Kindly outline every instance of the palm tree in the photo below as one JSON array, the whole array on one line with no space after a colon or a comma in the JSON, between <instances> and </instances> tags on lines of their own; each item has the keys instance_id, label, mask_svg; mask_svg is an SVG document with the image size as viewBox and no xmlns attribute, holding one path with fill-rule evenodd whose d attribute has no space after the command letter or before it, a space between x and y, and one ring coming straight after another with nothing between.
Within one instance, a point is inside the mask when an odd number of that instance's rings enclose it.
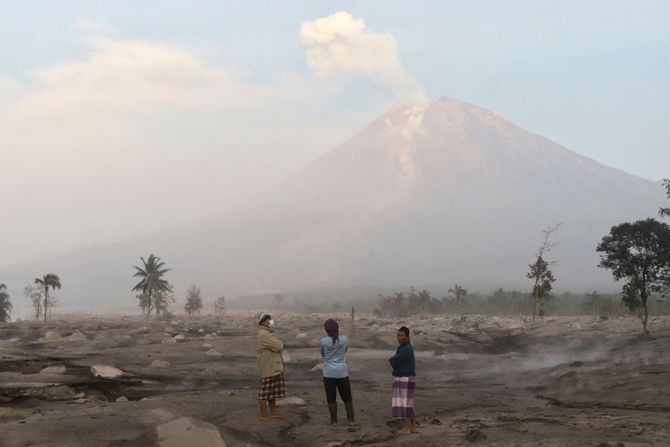
<instances>
[{"instance_id":1,"label":"palm tree","mask_svg":"<svg viewBox=\"0 0 670 447\"><path fill-rule=\"evenodd\" d=\"M165 264L159 257L157 257L152 254L146 260L140 257L144 267L133 266L136 270L134 277L138 277L142 280L133 287L132 291L136 291L141 292L148 304L147 313L147 318L150 314L153 306L156 308L157 313L159 313L159 308L154 301L156 296L160 296L171 291L171 285L162 277L171 269L163 268Z\"/></svg>"},{"instance_id":2,"label":"palm tree","mask_svg":"<svg viewBox=\"0 0 670 447\"><path fill-rule=\"evenodd\" d=\"M47 322L47 314L49 307L50 309L48 292L50 286L53 290L57 289L61 289L61 283L58 275L51 273L45 275L41 278L35 278L34 283L41 287L44 287L45 294L44 297L44 303L43 307L44 313L44 321Z\"/></svg>"},{"instance_id":3,"label":"palm tree","mask_svg":"<svg viewBox=\"0 0 670 447\"><path fill-rule=\"evenodd\" d=\"M5 284L0 283L0 322L4 322L9 321L10 317L10 313L12 309L12 305L11 303L9 294L7 293L7 289Z\"/></svg>"}]
</instances>

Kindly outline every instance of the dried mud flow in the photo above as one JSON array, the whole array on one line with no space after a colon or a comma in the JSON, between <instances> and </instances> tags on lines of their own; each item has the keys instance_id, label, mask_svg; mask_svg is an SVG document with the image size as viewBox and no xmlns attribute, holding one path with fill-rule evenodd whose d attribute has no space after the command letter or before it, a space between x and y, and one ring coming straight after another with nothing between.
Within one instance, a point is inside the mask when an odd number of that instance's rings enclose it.
<instances>
[{"instance_id":1,"label":"dried mud flow","mask_svg":"<svg viewBox=\"0 0 670 447\"><path fill-rule=\"evenodd\" d=\"M280 403L281 421L263 422L257 416L256 330L253 311L227 311L224 315L166 321L146 320L139 317L70 317L46 323L30 322L0 324L0 446L170 446L174 445L283 446L670 446L670 316L650 319L651 337L640 338L640 321L634 318L576 317L549 317L536 324L524 317L450 316L395 320L362 315L355 320L355 329L344 315L276 313L277 335L284 341L288 398ZM319 367L318 339L323 335L322 324L326 317L340 317L341 332L350 336L349 364L358 426L344 425L344 406L340 403L340 426L330 428ZM397 422L390 418L390 389L392 379L387 359L395 350L395 329L402 324L410 326L417 359L416 400L419 434L399 436Z\"/></svg>"}]
</instances>

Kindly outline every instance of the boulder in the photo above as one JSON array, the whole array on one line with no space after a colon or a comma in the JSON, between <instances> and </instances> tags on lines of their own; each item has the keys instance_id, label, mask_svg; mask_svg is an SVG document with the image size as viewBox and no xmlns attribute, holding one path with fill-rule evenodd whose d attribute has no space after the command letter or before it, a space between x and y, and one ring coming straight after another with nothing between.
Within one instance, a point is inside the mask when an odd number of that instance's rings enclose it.
<instances>
[{"instance_id":1,"label":"boulder","mask_svg":"<svg viewBox=\"0 0 670 447\"><path fill-rule=\"evenodd\" d=\"M176 339L172 338L166 338L168 339L163 339L161 342L161 344L176 344L178 341Z\"/></svg>"},{"instance_id":2,"label":"boulder","mask_svg":"<svg viewBox=\"0 0 670 447\"><path fill-rule=\"evenodd\" d=\"M84 334L78 331L75 331L70 335L61 339L64 341L88 341L88 337Z\"/></svg>"},{"instance_id":3,"label":"boulder","mask_svg":"<svg viewBox=\"0 0 670 447\"><path fill-rule=\"evenodd\" d=\"M300 333L295 337L298 339L302 339L307 337L308 335L309 334L302 332L304 333Z\"/></svg>"},{"instance_id":4,"label":"boulder","mask_svg":"<svg viewBox=\"0 0 670 447\"><path fill-rule=\"evenodd\" d=\"M42 340L49 341L61 340L62 338L60 334L54 331L47 331L44 336Z\"/></svg>"},{"instance_id":5,"label":"boulder","mask_svg":"<svg viewBox=\"0 0 670 447\"><path fill-rule=\"evenodd\" d=\"M116 343L121 347L133 347L137 345L136 341L132 336L128 335L124 335L116 339Z\"/></svg>"},{"instance_id":6,"label":"boulder","mask_svg":"<svg viewBox=\"0 0 670 447\"><path fill-rule=\"evenodd\" d=\"M213 349L211 349L207 351L206 350L205 355L210 356L222 356L222 354L217 351Z\"/></svg>"},{"instance_id":7,"label":"boulder","mask_svg":"<svg viewBox=\"0 0 670 447\"><path fill-rule=\"evenodd\" d=\"M124 396L121 396L114 401L116 402L129 402L129 399Z\"/></svg>"},{"instance_id":8,"label":"boulder","mask_svg":"<svg viewBox=\"0 0 670 447\"><path fill-rule=\"evenodd\" d=\"M160 447L181 447L188 446L227 447L217 427L212 424L197 420L185 417L181 417L177 419L158 426L156 430L158 439L157 442Z\"/></svg>"},{"instance_id":9,"label":"boulder","mask_svg":"<svg viewBox=\"0 0 670 447\"><path fill-rule=\"evenodd\" d=\"M175 419L179 416L167 410L160 408L156 409L152 409L147 413L142 415L142 421L147 424L163 424Z\"/></svg>"},{"instance_id":10,"label":"boulder","mask_svg":"<svg viewBox=\"0 0 670 447\"><path fill-rule=\"evenodd\" d=\"M174 336L173 339L178 342L182 342L186 341L186 336L183 334L178 334Z\"/></svg>"},{"instance_id":11,"label":"boulder","mask_svg":"<svg viewBox=\"0 0 670 447\"><path fill-rule=\"evenodd\" d=\"M306 405L306 401L300 398L291 396L292 397L287 397L280 399L279 398L276 402L278 406L299 406Z\"/></svg>"},{"instance_id":12,"label":"boulder","mask_svg":"<svg viewBox=\"0 0 670 447\"><path fill-rule=\"evenodd\" d=\"M65 374L67 368L63 365L58 365L60 366L50 366L46 367L41 370L40 369L40 374Z\"/></svg>"},{"instance_id":13,"label":"boulder","mask_svg":"<svg viewBox=\"0 0 670 447\"><path fill-rule=\"evenodd\" d=\"M97 364L92 366L90 370L93 376L106 379L113 379L121 377L125 375L123 371L115 367L109 365L101 364Z\"/></svg>"},{"instance_id":14,"label":"boulder","mask_svg":"<svg viewBox=\"0 0 670 447\"><path fill-rule=\"evenodd\" d=\"M212 345L209 343L203 343L202 347L206 349L212 348Z\"/></svg>"},{"instance_id":15,"label":"boulder","mask_svg":"<svg viewBox=\"0 0 670 447\"><path fill-rule=\"evenodd\" d=\"M166 368L170 367L170 363L168 361L162 360L154 360L150 365L151 368Z\"/></svg>"}]
</instances>

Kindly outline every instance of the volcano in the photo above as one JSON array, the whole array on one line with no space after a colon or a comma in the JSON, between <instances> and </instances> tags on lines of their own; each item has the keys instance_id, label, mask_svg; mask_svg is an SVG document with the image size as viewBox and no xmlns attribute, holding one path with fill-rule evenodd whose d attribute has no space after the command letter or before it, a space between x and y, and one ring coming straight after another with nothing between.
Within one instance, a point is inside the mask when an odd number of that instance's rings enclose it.
<instances>
[{"instance_id":1,"label":"volcano","mask_svg":"<svg viewBox=\"0 0 670 447\"><path fill-rule=\"evenodd\" d=\"M90 247L0 272L7 283L18 289L46 271L58 273L63 281L62 302L132 302L132 267L151 252L161 257L172 269L168 277L178 294L192 283L201 286L204 292L232 295L326 287L431 285L461 283L473 287L528 287L525 274L543 237L541 230L557 223L562 223L549 258L555 261L556 286L574 290L614 288L608 273L597 269L596 245L614 224L654 216L665 197L659 184L604 165L521 128L500 115L477 106L444 97L424 106L398 106L338 146L246 204L188 226L103 246Z\"/></svg>"}]
</instances>

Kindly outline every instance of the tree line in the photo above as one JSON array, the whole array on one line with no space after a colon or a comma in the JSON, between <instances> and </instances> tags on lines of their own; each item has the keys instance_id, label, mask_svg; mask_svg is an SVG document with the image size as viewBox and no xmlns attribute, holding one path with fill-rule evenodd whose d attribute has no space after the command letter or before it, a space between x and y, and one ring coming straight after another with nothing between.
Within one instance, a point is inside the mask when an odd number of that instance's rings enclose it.
<instances>
[{"instance_id":1,"label":"tree line","mask_svg":"<svg viewBox=\"0 0 670 447\"><path fill-rule=\"evenodd\" d=\"M670 226L663 222L651 218L613 226L596 247L600 257L599 267L610 270L616 281L623 281L621 302L630 312L639 312L644 334L648 334L648 325L650 302L667 297L670 290ZM439 298L435 297L427 290L416 291L412 286L407 291L397 292L387 296L381 295L377 297L378 305L374 310L377 314L397 317L455 311L461 312L473 303L478 303L478 312L483 312L481 305L487 304L502 314L506 308L511 313L531 313L534 321L545 314L545 304L551 303L553 283L557 281L550 267L556 262L547 259L547 255L556 244L553 239L560 227L560 223L543 230L543 240L526 275L533 282L530 293L532 308L529 312L526 294L519 291L505 292L502 288L485 298L480 295L468 296L467 290L457 283L446 295ZM176 302L172 286L165 277L170 270L160 258L152 254L146 260L141 256L142 266L134 266L135 272L133 277L141 279L133 288L143 315L150 317L152 313L157 317L171 316L170 305ZM32 301L36 320L42 316L45 322L57 301L55 295L48 293L62 287L59 275L48 273L24 288L24 295ZM184 310L190 317L199 313L203 307L200 289L194 284L187 292ZM604 305L611 310L612 298L600 295L596 291L584 295L582 306L591 307L594 313ZM12 308L12 303L5 284L0 282L0 322L9 321ZM224 295L215 299L214 308L216 313L222 312L225 306ZM670 216L670 207L660 207L658 213L660 217ZM662 185L670 199L670 179L664 179ZM280 309L284 298L277 293L275 299Z\"/></svg>"}]
</instances>

